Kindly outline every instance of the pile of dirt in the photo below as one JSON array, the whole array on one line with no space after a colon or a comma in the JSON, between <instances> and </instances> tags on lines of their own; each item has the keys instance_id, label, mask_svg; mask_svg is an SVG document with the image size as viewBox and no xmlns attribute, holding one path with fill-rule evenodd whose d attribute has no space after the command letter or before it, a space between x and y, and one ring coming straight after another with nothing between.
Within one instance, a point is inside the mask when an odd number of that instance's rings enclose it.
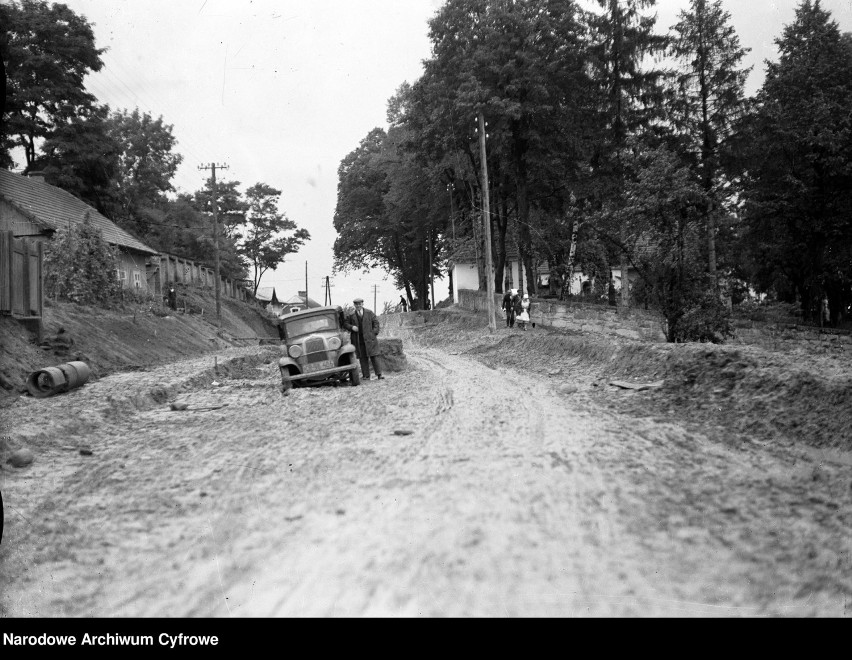
<instances>
[{"instance_id":1,"label":"pile of dirt","mask_svg":"<svg viewBox=\"0 0 852 660\"><path fill-rule=\"evenodd\" d=\"M675 417L706 430L712 426L726 442L759 441L804 443L813 447L852 451L852 356L842 353L812 355L802 347L775 351L755 346L702 344L667 344L642 342L616 337L538 327L524 331L499 327L495 333L488 332L484 316L453 309L414 313L419 317L406 320L420 341L428 345L461 352L491 366L499 366L553 376L555 389L568 380L600 402L637 416ZM628 383L655 385L641 391L622 389L609 384L616 380Z\"/></svg>"},{"instance_id":2,"label":"pile of dirt","mask_svg":"<svg viewBox=\"0 0 852 660\"><path fill-rule=\"evenodd\" d=\"M159 301L128 303L109 310L62 302L45 301L42 340L11 317L0 317L0 405L26 390L26 378L34 371L71 361L83 361L90 367L92 381L114 372L137 370L225 348L279 340L275 319L256 305L226 298L220 300L221 324L217 323L215 293L179 285L178 310L174 312Z\"/></svg>"}]
</instances>

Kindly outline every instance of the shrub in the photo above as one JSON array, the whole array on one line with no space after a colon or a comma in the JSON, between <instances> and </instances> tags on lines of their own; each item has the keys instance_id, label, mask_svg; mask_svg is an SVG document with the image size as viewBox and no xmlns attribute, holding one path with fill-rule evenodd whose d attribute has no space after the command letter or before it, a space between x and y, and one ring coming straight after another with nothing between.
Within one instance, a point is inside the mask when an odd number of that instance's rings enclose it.
<instances>
[{"instance_id":1,"label":"shrub","mask_svg":"<svg viewBox=\"0 0 852 660\"><path fill-rule=\"evenodd\" d=\"M669 341L680 342L698 341L703 342L722 343L729 337L733 336L730 320L730 313L726 305L715 293L706 292L691 304L682 310L682 314L674 320L674 325L669 327Z\"/></svg>"},{"instance_id":2,"label":"shrub","mask_svg":"<svg viewBox=\"0 0 852 660\"><path fill-rule=\"evenodd\" d=\"M663 262L647 270L641 291L645 300L650 300L654 308L658 309L664 318L668 342L688 342L692 341L722 343L729 337L733 336L729 309L718 293L707 288L707 276L696 261L687 261L680 266Z\"/></svg>"},{"instance_id":3,"label":"shrub","mask_svg":"<svg viewBox=\"0 0 852 660\"><path fill-rule=\"evenodd\" d=\"M44 257L44 281L45 293L54 299L67 300L84 304L104 305L117 299L121 292L121 285L115 275L119 257L117 249L104 240L100 231L93 224L87 211L80 226L60 230L46 246Z\"/></svg>"}]
</instances>

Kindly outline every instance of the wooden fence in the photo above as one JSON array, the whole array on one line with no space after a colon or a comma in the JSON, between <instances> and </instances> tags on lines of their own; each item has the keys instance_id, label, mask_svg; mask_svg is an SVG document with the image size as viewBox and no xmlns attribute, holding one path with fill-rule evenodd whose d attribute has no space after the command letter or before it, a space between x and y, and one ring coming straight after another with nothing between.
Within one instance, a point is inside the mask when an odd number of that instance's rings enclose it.
<instances>
[{"instance_id":1,"label":"wooden fence","mask_svg":"<svg viewBox=\"0 0 852 660\"><path fill-rule=\"evenodd\" d=\"M162 253L154 257L149 258L145 268L149 291L156 295L163 295L167 289L169 284L179 283L211 290L215 288L215 277L213 269L189 260L166 253ZM227 278L220 278L220 295L245 301L248 297L245 287Z\"/></svg>"},{"instance_id":2,"label":"wooden fence","mask_svg":"<svg viewBox=\"0 0 852 660\"><path fill-rule=\"evenodd\" d=\"M9 314L21 320L41 320L43 308L43 283L42 279L43 247L42 242L23 238L15 238L12 231L0 231L0 313Z\"/></svg>"}]
</instances>

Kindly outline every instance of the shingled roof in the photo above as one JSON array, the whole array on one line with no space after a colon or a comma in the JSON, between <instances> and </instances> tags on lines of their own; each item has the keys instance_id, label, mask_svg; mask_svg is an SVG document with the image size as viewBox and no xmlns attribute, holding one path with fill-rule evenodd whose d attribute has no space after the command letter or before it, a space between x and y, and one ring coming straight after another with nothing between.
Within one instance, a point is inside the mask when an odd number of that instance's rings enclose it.
<instances>
[{"instance_id":1,"label":"shingled roof","mask_svg":"<svg viewBox=\"0 0 852 660\"><path fill-rule=\"evenodd\" d=\"M279 301L274 287L258 287L255 294L255 298L259 301L264 302L271 302L276 305Z\"/></svg>"},{"instance_id":2,"label":"shingled roof","mask_svg":"<svg viewBox=\"0 0 852 660\"><path fill-rule=\"evenodd\" d=\"M12 206L34 223L48 230L57 230L81 223L87 211L94 226L101 230L104 240L108 243L122 248L153 255L158 253L119 227L92 207L68 192L39 180L0 169L0 198Z\"/></svg>"}]
</instances>

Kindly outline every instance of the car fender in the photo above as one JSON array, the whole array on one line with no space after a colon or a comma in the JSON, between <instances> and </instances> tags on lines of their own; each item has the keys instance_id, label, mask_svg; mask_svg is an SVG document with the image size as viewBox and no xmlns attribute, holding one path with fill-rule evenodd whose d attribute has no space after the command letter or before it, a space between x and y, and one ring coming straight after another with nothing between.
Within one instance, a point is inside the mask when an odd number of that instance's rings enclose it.
<instances>
[{"instance_id":1,"label":"car fender","mask_svg":"<svg viewBox=\"0 0 852 660\"><path fill-rule=\"evenodd\" d=\"M280 370L285 370L290 366L294 367L297 373L301 374L302 371L298 364L296 360L288 356L280 357L278 364Z\"/></svg>"}]
</instances>

